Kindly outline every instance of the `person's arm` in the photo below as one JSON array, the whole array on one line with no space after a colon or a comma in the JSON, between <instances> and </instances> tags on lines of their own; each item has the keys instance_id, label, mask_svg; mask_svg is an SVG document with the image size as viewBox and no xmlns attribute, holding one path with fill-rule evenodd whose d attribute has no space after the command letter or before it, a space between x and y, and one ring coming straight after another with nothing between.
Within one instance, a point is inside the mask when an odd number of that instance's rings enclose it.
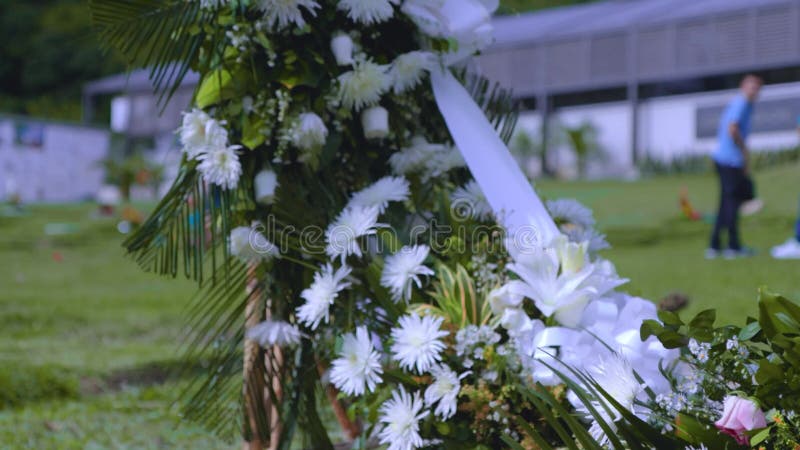
<instances>
[{"instance_id":1,"label":"person's arm","mask_svg":"<svg viewBox=\"0 0 800 450\"><path fill-rule=\"evenodd\" d=\"M743 138L740 131L739 125L736 121L732 121L729 126L729 133L731 137L736 145L740 150L742 154L744 161L743 168L746 174L749 169L749 151Z\"/></svg>"}]
</instances>

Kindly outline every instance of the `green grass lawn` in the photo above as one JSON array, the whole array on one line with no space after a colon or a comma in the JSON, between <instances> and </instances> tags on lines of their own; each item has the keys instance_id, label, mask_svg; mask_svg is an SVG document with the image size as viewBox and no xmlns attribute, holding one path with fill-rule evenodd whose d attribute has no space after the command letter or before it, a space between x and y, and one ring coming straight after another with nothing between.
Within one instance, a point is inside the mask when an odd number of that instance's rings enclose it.
<instances>
[{"instance_id":1,"label":"green grass lawn","mask_svg":"<svg viewBox=\"0 0 800 450\"><path fill-rule=\"evenodd\" d=\"M120 244L122 237L116 230L114 219L89 219L93 207L87 205L32 206L25 217L0 217L0 449L127 449L174 448L223 449L225 444L190 424L181 424L176 409L171 407L178 385L171 383L149 387L136 386L136 375L128 387L124 383L108 386L107 378L125 379L127 373L159 373L176 361L175 344L180 332L181 314L191 297L193 284L184 280L168 280L144 273L130 260L125 258ZM75 227L70 234L47 236L44 227L49 223L71 224Z\"/></svg>"},{"instance_id":2,"label":"green grass lawn","mask_svg":"<svg viewBox=\"0 0 800 450\"><path fill-rule=\"evenodd\" d=\"M25 217L0 217L0 448L119 449L181 448L204 449L236 448L187 423L181 423L172 402L181 382L143 383L135 375L171 366L175 361L182 314L192 295L193 283L164 279L142 272L131 260L124 258L114 220L90 218L91 205L30 206ZM786 239L791 232L800 193L800 166L790 166L758 172L756 184L767 205L761 214L743 221L742 234L746 243L762 251L751 260L703 260L710 225L681 219L677 203L680 190L684 185L697 209L710 214L716 203L716 181L711 175L677 176L636 181L571 182L543 181L537 188L547 198L574 197L594 208L601 229L615 248L604 252L622 275L632 280L626 290L656 301L674 290L688 294L692 300L684 316L711 307L718 308L720 321L738 323L755 313L757 288L763 284L794 299L800 299L800 261L773 261L767 254L769 247ZM47 237L44 230L48 223L75 224L71 234ZM129 378L129 384L108 381Z\"/></svg>"}]
</instances>

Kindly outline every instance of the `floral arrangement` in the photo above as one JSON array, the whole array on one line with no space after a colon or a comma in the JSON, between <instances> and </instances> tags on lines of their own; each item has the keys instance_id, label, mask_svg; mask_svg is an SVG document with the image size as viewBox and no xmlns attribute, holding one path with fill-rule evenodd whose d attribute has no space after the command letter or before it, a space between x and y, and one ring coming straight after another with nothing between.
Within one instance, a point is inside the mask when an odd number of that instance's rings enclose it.
<instances>
[{"instance_id":1,"label":"floral arrangement","mask_svg":"<svg viewBox=\"0 0 800 450\"><path fill-rule=\"evenodd\" d=\"M677 448L700 441L672 432L681 428L667 400L675 398L682 367L680 345L668 339L677 323L660 318L653 303L615 290L626 282L598 252L609 245L595 229L591 211L572 199L547 202L556 236L529 244L499 226L504 211L493 210L453 142L427 81L438 70L458 73L503 138L509 139L515 112L504 93L462 74L466 59L491 41L491 15L498 4L489 0L212 0L154 3L143 0L119 9L114 1L96 2L94 11L108 44L132 52L132 63L148 55L167 55L152 69L157 87L192 68L202 75L193 107L184 114L179 134L184 156L178 178L155 212L124 245L145 268L173 276L182 273L200 281L201 295L189 318L192 331L186 343L188 361L202 360L210 371L186 390L186 416L221 432L240 430L248 442L288 449L299 434L312 449L332 448L331 432L320 412L333 411L347 440L357 449L381 444L391 450L430 448ZM701 409L690 409L686 415L702 423ZM721 420L723 430L739 430L730 420Z\"/></svg>"},{"instance_id":2,"label":"floral arrangement","mask_svg":"<svg viewBox=\"0 0 800 450\"><path fill-rule=\"evenodd\" d=\"M800 419L797 412L800 405L800 386L798 382L799 359L796 346L800 335L800 306L784 298L762 290L760 294L758 319L749 318L745 327L727 326L714 328L715 311L707 309L686 324L672 313L659 313L663 323L648 321L642 327L642 336L655 335L667 346L682 349L681 365L672 378L673 389L656 397L654 423L668 432L680 434L687 442L709 448L735 448L736 444L747 447L770 449L794 449L800 447Z\"/></svg>"}]
</instances>

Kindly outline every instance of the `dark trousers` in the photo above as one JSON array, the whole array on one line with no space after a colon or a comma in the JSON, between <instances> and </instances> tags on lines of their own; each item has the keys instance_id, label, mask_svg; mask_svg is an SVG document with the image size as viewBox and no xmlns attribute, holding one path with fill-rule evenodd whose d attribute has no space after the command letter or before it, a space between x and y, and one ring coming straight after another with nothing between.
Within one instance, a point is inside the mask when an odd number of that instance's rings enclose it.
<instances>
[{"instance_id":1,"label":"dark trousers","mask_svg":"<svg viewBox=\"0 0 800 450\"><path fill-rule=\"evenodd\" d=\"M738 198L737 189L743 181L745 177L743 169L736 167L722 165L715 163L716 170L719 177L720 185L720 200L718 213L711 237L710 247L717 250L721 250L721 245L720 241L721 235L724 231L728 231L728 248L738 251L741 247L738 232L738 214L742 201Z\"/></svg>"},{"instance_id":2,"label":"dark trousers","mask_svg":"<svg viewBox=\"0 0 800 450\"><path fill-rule=\"evenodd\" d=\"M798 208L798 218L796 223L795 236L795 237L798 242L800 242L800 205Z\"/></svg>"}]
</instances>

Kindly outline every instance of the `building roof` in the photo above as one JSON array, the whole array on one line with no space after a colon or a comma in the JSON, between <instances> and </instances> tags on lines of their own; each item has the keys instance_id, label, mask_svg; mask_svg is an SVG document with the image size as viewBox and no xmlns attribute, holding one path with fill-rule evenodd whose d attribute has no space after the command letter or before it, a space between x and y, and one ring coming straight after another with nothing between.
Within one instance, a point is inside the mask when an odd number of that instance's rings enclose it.
<instances>
[{"instance_id":1,"label":"building roof","mask_svg":"<svg viewBox=\"0 0 800 450\"><path fill-rule=\"evenodd\" d=\"M676 21L697 20L709 19L716 16L745 11L754 7L763 8L791 5L797 0L608 0L599 2L549 9L541 11L498 17L493 20L497 47L516 46L533 42L540 42L573 38L589 34L600 34L635 28L645 28Z\"/></svg>"},{"instance_id":2,"label":"building roof","mask_svg":"<svg viewBox=\"0 0 800 450\"><path fill-rule=\"evenodd\" d=\"M493 19L496 42L477 59L477 66L485 76L513 90L519 96L566 93L634 86L640 83L657 83L753 71L796 67L800 65L800 0L609 0Z\"/></svg>"},{"instance_id":3,"label":"building roof","mask_svg":"<svg viewBox=\"0 0 800 450\"><path fill-rule=\"evenodd\" d=\"M152 92L154 88L150 78L150 71L147 69L137 69L126 73L117 74L89 82L83 85L83 90L84 96L91 96L103 94L112 94L137 92ZM199 81L199 74L190 70L181 82L181 86L191 86L196 85Z\"/></svg>"}]
</instances>

